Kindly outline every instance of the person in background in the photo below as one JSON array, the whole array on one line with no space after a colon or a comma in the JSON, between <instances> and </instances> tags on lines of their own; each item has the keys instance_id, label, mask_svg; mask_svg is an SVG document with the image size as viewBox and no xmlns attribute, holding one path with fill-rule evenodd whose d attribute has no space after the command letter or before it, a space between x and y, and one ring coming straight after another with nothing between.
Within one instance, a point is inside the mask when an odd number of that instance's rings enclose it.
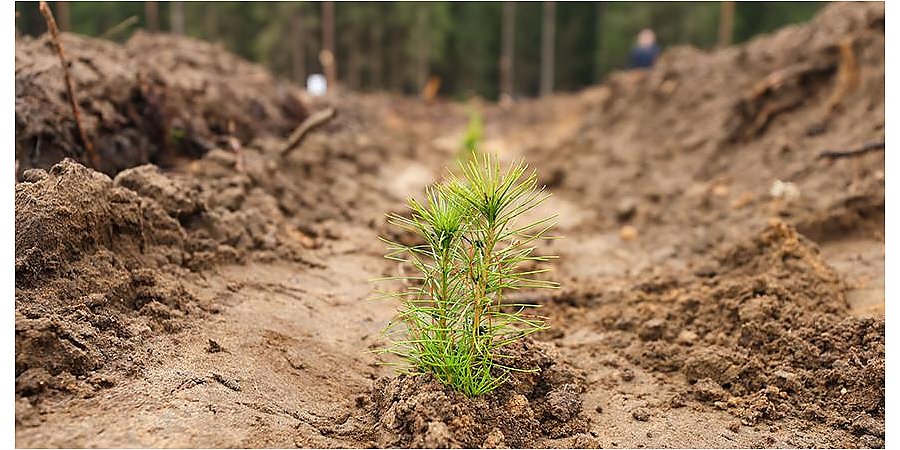
<instances>
[{"instance_id":1,"label":"person in background","mask_svg":"<svg viewBox=\"0 0 900 450\"><path fill-rule=\"evenodd\" d=\"M634 69L649 68L653 66L660 50L656 43L656 37L654 32L650 29L642 29L637 37L637 42L630 55L630 68Z\"/></svg>"}]
</instances>

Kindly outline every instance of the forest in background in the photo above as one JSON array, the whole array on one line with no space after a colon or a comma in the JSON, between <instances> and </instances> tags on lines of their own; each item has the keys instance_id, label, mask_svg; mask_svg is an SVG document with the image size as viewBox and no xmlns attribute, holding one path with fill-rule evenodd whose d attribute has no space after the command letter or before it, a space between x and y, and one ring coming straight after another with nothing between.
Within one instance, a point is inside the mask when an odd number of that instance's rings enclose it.
<instances>
[{"instance_id":1,"label":"forest in background","mask_svg":"<svg viewBox=\"0 0 900 450\"><path fill-rule=\"evenodd\" d=\"M407 94L420 93L433 76L443 97L460 98L478 95L494 100L502 92L517 97L576 90L601 81L610 71L625 68L637 31L652 27L662 48L685 44L704 49L740 42L790 23L808 20L824 5L820 2L50 2L64 31L124 41L138 29L179 33L218 43L250 60L260 62L282 76L301 82L311 73L324 72L347 88L366 91L384 90ZM36 2L15 2L17 34L35 36L47 31ZM333 54L335 63L323 71L323 53Z\"/></svg>"}]
</instances>

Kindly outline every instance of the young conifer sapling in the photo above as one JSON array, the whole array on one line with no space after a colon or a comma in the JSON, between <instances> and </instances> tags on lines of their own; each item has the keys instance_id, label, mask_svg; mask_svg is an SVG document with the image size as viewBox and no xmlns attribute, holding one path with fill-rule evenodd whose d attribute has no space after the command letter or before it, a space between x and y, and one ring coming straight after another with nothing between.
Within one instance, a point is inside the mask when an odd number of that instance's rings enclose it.
<instances>
[{"instance_id":1,"label":"young conifer sapling","mask_svg":"<svg viewBox=\"0 0 900 450\"><path fill-rule=\"evenodd\" d=\"M543 319L531 312L537 305L507 301L505 294L512 290L530 288L556 288L559 284L541 279L538 275L550 269L534 267L556 257L534 255L536 244L541 240L550 238L547 234L555 223L556 216L524 222L523 216L547 199L549 194L537 186L537 173L520 162L503 171L496 157L478 156L462 164L461 175L448 174L447 179L429 188L424 203L413 199L408 202L409 216L389 215L390 223L417 235L421 244L407 245L387 240L389 250L386 257L412 267L413 274L386 278L403 281L404 289L382 293L401 300L401 310L385 331L391 342L382 352L400 356L402 369L408 373L431 373L441 382L470 396L484 395L507 381L513 371L531 371L537 368L516 368L508 364L510 356L504 350L511 344L532 333L546 328Z\"/></svg>"}]
</instances>

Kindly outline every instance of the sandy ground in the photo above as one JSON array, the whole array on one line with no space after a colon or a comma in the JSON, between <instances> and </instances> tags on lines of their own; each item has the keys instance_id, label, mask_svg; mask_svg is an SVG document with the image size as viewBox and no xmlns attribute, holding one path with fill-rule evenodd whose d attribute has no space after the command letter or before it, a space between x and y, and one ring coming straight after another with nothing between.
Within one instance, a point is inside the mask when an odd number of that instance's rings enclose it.
<instances>
[{"instance_id":1,"label":"sandy ground","mask_svg":"<svg viewBox=\"0 0 900 450\"><path fill-rule=\"evenodd\" d=\"M284 135L234 136L240 150L217 144L199 160L178 149L178 158L156 159L156 146L133 163L158 162L164 170L146 166L104 176L70 162L52 168L39 157L24 167L16 191L16 444L21 447L370 447L400 442L434 442L441 446L464 445L455 434L420 437L419 429L453 422L433 411L414 410L393 428L372 403L380 395L377 380L394 375L372 351L385 343L379 333L397 309L392 301L372 301L374 278L396 272L377 237L392 232L383 219L454 164L470 107L482 111L487 127L483 148L507 160L524 158L537 168L554 196L537 213L559 213L561 238L539 249L560 256L551 276L564 284L560 292L518 294L543 305L552 329L534 338L551 349L555 365L572 374L586 429L533 435L532 445L559 447L883 447L884 440L884 151L831 161L816 158L820 150L848 147L884 138L884 8L877 5L834 5L809 25L791 28L740 47L707 54L675 48L649 73L616 74L608 83L582 93L519 103L508 109L486 104L457 105L378 96L307 100L306 110L335 105L339 119L316 132L288 158L279 157ZM859 71L849 93L843 93L848 62L837 51L849 35ZM758 86L788 66L804 75L759 94ZM771 195L776 179L794 182L800 198ZM799 70L791 43L799 36L813 36ZM17 154L22 158L28 134L47 131L17 127ZM211 127L201 140L230 143ZM17 41L17 86L26 53ZM91 56L116 51L84 45Z\"/></svg>"}]
</instances>

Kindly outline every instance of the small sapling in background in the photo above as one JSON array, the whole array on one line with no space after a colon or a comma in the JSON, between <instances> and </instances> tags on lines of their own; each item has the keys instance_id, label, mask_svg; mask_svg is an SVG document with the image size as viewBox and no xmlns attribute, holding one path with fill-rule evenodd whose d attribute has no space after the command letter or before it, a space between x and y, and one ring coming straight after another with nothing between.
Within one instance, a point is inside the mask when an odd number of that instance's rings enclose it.
<instances>
[{"instance_id":1,"label":"small sapling in background","mask_svg":"<svg viewBox=\"0 0 900 450\"><path fill-rule=\"evenodd\" d=\"M536 277L550 269L534 267L556 257L534 255L537 241L551 238L546 235L555 223L556 216L520 223L523 216L547 199L549 194L537 186L537 173L520 162L503 171L496 157L480 156L462 164L461 176L450 174L446 180L429 188L424 202L409 200L410 216L390 215L389 222L419 236L421 244L410 246L385 240L389 246L388 258L413 267L413 275L387 278L403 280L405 289L384 293L402 301L401 310L385 331L392 343L381 352L400 356L402 368L408 373L432 373L439 381L472 397L487 393L507 381L512 371L529 371L538 369L512 367L506 364L510 356L504 353L504 348L532 333L546 328L543 319L529 312L538 305L506 302L504 294L511 290L526 288L555 288L559 285Z\"/></svg>"},{"instance_id":2,"label":"small sapling in background","mask_svg":"<svg viewBox=\"0 0 900 450\"><path fill-rule=\"evenodd\" d=\"M456 166L453 170L454 173L460 174L467 164L473 161L477 161L481 153L479 149L484 138L484 128L481 114L476 109L472 108L469 111L469 122L465 133L462 139Z\"/></svg>"},{"instance_id":3,"label":"small sapling in background","mask_svg":"<svg viewBox=\"0 0 900 450\"><path fill-rule=\"evenodd\" d=\"M478 148L482 140L484 135L482 118L480 113L474 109L469 110L469 121L466 132L463 137L462 142L462 150L465 152L463 156L467 158L471 155L478 153Z\"/></svg>"}]
</instances>

